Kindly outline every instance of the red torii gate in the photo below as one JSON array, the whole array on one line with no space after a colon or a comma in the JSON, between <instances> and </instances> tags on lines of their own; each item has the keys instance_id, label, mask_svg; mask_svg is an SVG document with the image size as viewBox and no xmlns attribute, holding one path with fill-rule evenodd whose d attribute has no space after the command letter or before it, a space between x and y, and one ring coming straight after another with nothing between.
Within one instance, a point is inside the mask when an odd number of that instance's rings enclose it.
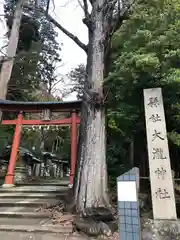
<instances>
[{"instance_id":1,"label":"red torii gate","mask_svg":"<svg viewBox=\"0 0 180 240\"><path fill-rule=\"evenodd\" d=\"M7 174L5 178L5 186L14 186L14 170L21 137L21 125L57 125L66 126L71 125L71 153L70 176L70 185L72 185L74 178L76 161L77 153L77 126L80 122L80 119L78 115L80 111L81 107L81 101L63 102L19 102L4 100L0 100L0 109L4 112L12 112L18 114L17 119L13 120L2 120L1 125L16 125L14 135L11 153ZM45 113L56 112L67 113L71 113L71 117L57 120L52 120L49 118L41 120L34 119L34 120L30 119L30 120L23 119L23 113L39 113L41 112Z\"/></svg>"}]
</instances>

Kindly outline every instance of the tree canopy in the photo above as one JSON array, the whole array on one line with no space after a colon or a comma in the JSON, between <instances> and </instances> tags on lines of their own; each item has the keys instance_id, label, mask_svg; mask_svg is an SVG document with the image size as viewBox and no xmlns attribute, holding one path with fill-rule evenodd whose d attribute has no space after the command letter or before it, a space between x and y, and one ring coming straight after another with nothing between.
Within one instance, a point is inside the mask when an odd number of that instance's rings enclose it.
<instances>
[{"instance_id":1,"label":"tree canopy","mask_svg":"<svg viewBox=\"0 0 180 240\"><path fill-rule=\"evenodd\" d=\"M22 48L22 42L26 41L26 36L20 34L19 45L16 55L12 73L10 81L8 86L8 90L7 99L11 100L22 101L31 101L35 100L40 101L44 100L38 96L42 95L38 92L42 92L42 86L48 87L51 83L52 87L57 81L56 64L61 61L60 54L61 49L58 42L56 41L57 33L54 28L53 24L46 20L46 17L42 15L35 11L32 11L29 15L29 11L25 8L22 16L28 17L28 24L24 24L24 20L22 18L20 33L23 27L23 31L28 32L29 26L27 25L35 21L38 26L38 30L39 37L38 41L32 41L29 49ZM1 140L0 138L2 148L11 138L12 141L13 131L13 127L1 126ZM11 15L12 17L15 7L15 1L10 0L6 0L4 6L6 19L8 20ZM11 114L5 114L5 118L12 118Z\"/></svg>"},{"instance_id":2,"label":"tree canopy","mask_svg":"<svg viewBox=\"0 0 180 240\"><path fill-rule=\"evenodd\" d=\"M179 145L179 125L180 117L179 113L180 107L179 103L180 95L180 42L180 2L177 0L153 0L151 1L146 0L142 1L136 1L132 8L128 20L124 21L120 29L113 36L110 62L112 63L108 66L108 75L105 82L105 88L108 95L108 134L110 143L116 142L113 153L116 156L116 149L127 150L126 159L130 154L130 150L127 146L122 148L122 143L135 141L137 153L140 149L143 153L143 145L146 150L146 143L143 96L143 89L157 87L162 87L163 91L163 96L165 107L167 126L170 140L175 144ZM114 137L117 136L122 141L116 141ZM122 159L123 150L118 154ZM116 144L120 144L118 148Z\"/></svg>"},{"instance_id":3,"label":"tree canopy","mask_svg":"<svg viewBox=\"0 0 180 240\"><path fill-rule=\"evenodd\" d=\"M108 123L107 134L107 158L109 174L114 178L127 168L133 165L133 157L135 160L135 165L140 166L142 159L147 158L144 108L143 95L143 89L157 87L162 87L164 100L168 134L171 148L170 149L173 156L172 145L176 148L180 146L180 132L179 125L180 117L179 113L180 107L179 103L180 95L180 69L180 27L180 3L176 0L163 0L159 1L155 0L149 1L136 1L131 8L128 19L124 21L122 25L115 33L112 38L109 60L105 67L106 76L104 84L105 99L107 110L106 118ZM78 92L78 96L82 96L83 90L83 81L85 81L85 68L80 65L70 73L73 82L76 82L74 89ZM135 150L132 150L132 144L135 144ZM139 155L141 155L140 159L137 161Z\"/></svg>"},{"instance_id":4,"label":"tree canopy","mask_svg":"<svg viewBox=\"0 0 180 240\"><path fill-rule=\"evenodd\" d=\"M25 8L23 14L20 31L19 45L16 56L12 74L9 85L8 94L8 99L19 100L27 100L32 98L32 94L42 83L46 85L50 83L50 81L52 85L57 80L56 69L56 64L61 61L60 54L60 47L57 41L56 42L57 33L54 28L53 24L46 20L46 17L42 15L36 11L30 11ZM15 2L11 0L6 0L4 5L5 11L5 16L8 21L11 16L12 18L15 7ZM28 49L23 45L27 41L31 40L31 43ZM33 41L34 35L39 35L36 42ZM30 31L29 28L33 29L34 34L28 35ZM22 30L24 32L21 34Z\"/></svg>"}]
</instances>

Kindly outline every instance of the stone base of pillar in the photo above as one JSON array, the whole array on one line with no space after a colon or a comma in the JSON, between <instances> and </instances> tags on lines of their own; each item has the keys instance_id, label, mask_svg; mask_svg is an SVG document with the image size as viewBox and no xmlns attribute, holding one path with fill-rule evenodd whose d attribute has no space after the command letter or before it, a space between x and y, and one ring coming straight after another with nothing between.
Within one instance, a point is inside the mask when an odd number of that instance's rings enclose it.
<instances>
[{"instance_id":1,"label":"stone base of pillar","mask_svg":"<svg viewBox=\"0 0 180 240\"><path fill-rule=\"evenodd\" d=\"M12 188L16 186L13 184L4 184L3 183L2 188Z\"/></svg>"},{"instance_id":2,"label":"stone base of pillar","mask_svg":"<svg viewBox=\"0 0 180 240\"><path fill-rule=\"evenodd\" d=\"M144 223L142 227L142 240L156 240L173 239L180 239L180 221L178 220L157 220L147 219Z\"/></svg>"}]
</instances>

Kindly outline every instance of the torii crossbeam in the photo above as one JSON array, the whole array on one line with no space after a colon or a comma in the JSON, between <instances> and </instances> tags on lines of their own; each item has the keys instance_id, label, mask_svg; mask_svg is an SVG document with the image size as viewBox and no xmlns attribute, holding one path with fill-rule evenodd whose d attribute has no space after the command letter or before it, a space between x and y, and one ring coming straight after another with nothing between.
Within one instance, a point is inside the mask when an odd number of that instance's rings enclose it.
<instances>
[{"instance_id":1,"label":"torii crossbeam","mask_svg":"<svg viewBox=\"0 0 180 240\"><path fill-rule=\"evenodd\" d=\"M20 102L4 100L0 100L0 109L4 112L12 112L18 114L16 119L12 120L2 120L1 125L16 125L14 135L11 153L7 174L5 178L5 182L4 186L10 187L14 185L14 170L21 137L21 125L56 125L67 126L71 125L71 153L70 176L70 184L72 187L74 179L75 169L77 154L77 125L80 124L80 119L78 115L80 111L81 107L81 101L61 102ZM71 114L70 117L62 119L56 120L52 120L46 116L45 119L23 119L24 113L41 113L39 112L47 113L56 112L67 113Z\"/></svg>"}]
</instances>

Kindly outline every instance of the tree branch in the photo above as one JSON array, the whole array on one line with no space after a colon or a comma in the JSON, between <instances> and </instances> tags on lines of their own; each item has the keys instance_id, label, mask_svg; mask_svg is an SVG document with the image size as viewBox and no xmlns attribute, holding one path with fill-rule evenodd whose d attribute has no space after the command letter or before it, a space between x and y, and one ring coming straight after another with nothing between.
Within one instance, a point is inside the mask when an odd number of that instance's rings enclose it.
<instances>
[{"instance_id":1,"label":"tree branch","mask_svg":"<svg viewBox=\"0 0 180 240\"><path fill-rule=\"evenodd\" d=\"M46 13L47 14L45 14L48 20L52 23L58 28L67 36L71 39L81 48L87 53L88 49L88 46L80 41L78 37L71 33L67 30L53 18L50 16L52 15L50 15Z\"/></svg>"},{"instance_id":2,"label":"tree branch","mask_svg":"<svg viewBox=\"0 0 180 240\"><path fill-rule=\"evenodd\" d=\"M92 6L95 0L89 0L89 1L91 4Z\"/></svg>"},{"instance_id":3,"label":"tree branch","mask_svg":"<svg viewBox=\"0 0 180 240\"><path fill-rule=\"evenodd\" d=\"M89 15L88 7L88 3L87 0L83 0L83 3L81 3L81 0L78 0L78 2L80 6L83 10L85 15L85 17L86 19Z\"/></svg>"},{"instance_id":4,"label":"tree branch","mask_svg":"<svg viewBox=\"0 0 180 240\"><path fill-rule=\"evenodd\" d=\"M107 25L106 28L107 29L106 33L106 37L112 36L115 31L122 25L123 21L128 19L128 13L130 9L135 1L135 0L130 1L126 6L122 6L121 8L120 0L116 0L111 2L113 4L108 8L110 9L106 8L107 13L106 13L108 17L105 23ZM116 12L114 12L115 8L116 6L117 8ZM117 7L116 5L117 3Z\"/></svg>"},{"instance_id":5,"label":"tree branch","mask_svg":"<svg viewBox=\"0 0 180 240\"><path fill-rule=\"evenodd\" d=\"M81 3L81 0L78 0L78 2L81 8L83 9L85 17L82 19L82 21L90 30L92 22L91 21L91 14L89 13L88 6L88 0L83 0L83 3Z\"/></svg>"},{"instance_id":6,"label":"tree branch","mask_svg":"<svg viewBox=\"0 0 180 240\"><path fill-rule=\"evenodd\" d=\"M44 10L44 9L39 7L38 10L43 14L44 14L48 21L55 25L58 28L67 36L71 39L81 48L87 53L88 51L88 46L79 40L79 38L70 32L66 29L51 16L47 11L49 9ZM35 9L31 7L26 5L26 8L30 10L34 10Z\"/></svg>"},{"instance_id":7,"label":"tree branch","mask_svg":"<svg viewBox=\"0 0 180 240\"><path fill-rule=\"evenodd\" d=\"M46 9L46 13L48 13L50 4L50 0L48 0L47 3Z\"/></svg>"},{"instance_id":8,"label":"tree branch","mask_svg":"<svg viewBox=\"0 0 180 240\"><path fill-rule=\"evenodd\" d=\"M84 9L83 7L85 15L85 17L88 18L89 17L88 6L87 0L83 0Z\"/></svg>"},{"instance_id":9,"label":"tree branch","mask_svg":"<svg viewBox=\"0 0 180 240\"><path fill-rule=\"evenodd\" d=\"M52 84L52 89L54 89L54 88L58 83L62 82L62 79L59 80Z\"/></svg>"}]
</instances>

